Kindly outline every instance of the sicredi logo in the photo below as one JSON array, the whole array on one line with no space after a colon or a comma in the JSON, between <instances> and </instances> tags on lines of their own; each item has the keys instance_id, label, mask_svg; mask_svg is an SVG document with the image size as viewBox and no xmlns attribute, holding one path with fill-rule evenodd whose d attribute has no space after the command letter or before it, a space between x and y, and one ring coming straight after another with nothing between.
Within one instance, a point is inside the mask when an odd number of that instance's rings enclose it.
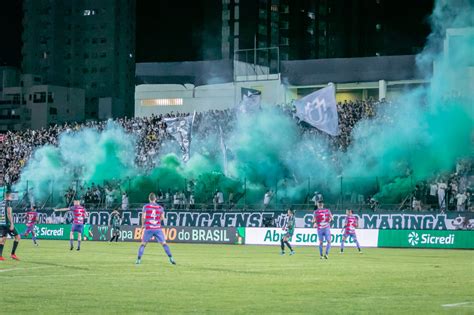
<instances>
[{"instance_id":1,"label":"sicredi logo","mask_svg":"<svg viewBox=\"0 0 474 315\"><path fill-rule=\"evenodd\" d=\"M449 245L453 245L455 241L455 236L454 234L450 234L447 236L433 236L433 235L429 233L425 233L421 234L421 238L418 233L413 231L414 232L409 233L408 237L408 241L411 246L415 246L419 244L434 244Z\"/></svg>"},{"instance_id":2,"label":"sicredi logo","mask_svg":"<svg viewBox=\"0 0 474 315\"><path fill-rule=\"evenodd\" d=\"M419 242L419 237L418 233L414 232L411 232L408 236L408 241L411 246L414 246L418 244Z\"/></svg>"}]
</instances>

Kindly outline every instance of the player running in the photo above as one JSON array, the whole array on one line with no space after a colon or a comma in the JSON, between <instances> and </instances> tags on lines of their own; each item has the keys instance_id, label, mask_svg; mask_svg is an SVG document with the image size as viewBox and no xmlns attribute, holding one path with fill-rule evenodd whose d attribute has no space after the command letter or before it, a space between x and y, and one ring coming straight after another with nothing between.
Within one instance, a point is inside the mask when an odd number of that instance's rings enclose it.
<instances>
[{"instance_id":1,"label":"player running","mask_svg":"<svg viewBox=\"0 0 474 315\"><path fill-rule=\"evenodd\" d=\"M358 226L358 219L357 217L353 215L353 211L351 209L347 209L346 212L346 219L345 221L343 230L344 232L341 244L340 254L344 252L344 244L348 236L352 237L352 238L355 242L359 253L361 253L361 249L359 243L357 239L356 233L355 231Z\"/></svg>"},{"instance_id":2,"label":"player running","mask_svg":"<svg viewBox=\"0 0 474 315\"><path fill-rule=\"evenodd\" d=\"M79 198L76 196L73 202L73 206L69 208L65 208L55 209L55 211L72 211L73 217L73 221L70 234L70 250L74 250L74 232L77 232L78 239L77 237L78 242L77 251L80 251L81 242L84 226L85 219L88 215L86 209L82 206L81 206Z\"/></svg>"},{"instance_id":3,"label":"player running","mask_svg":"<svg viewBox=\"0 0 474 315\"><path fill-rule=\"evenodd\" d=\"M175 265L176 263L172 256L169 246L166 243L164 235L161 229L161 223L164 218L164 211L163 207L156 203L156 195L153 193L149 193L149 199L150 203L146 204L143 208L142 217L142 229L144 229L144 232L141 245L139 249L136 264L141 264L141 258L143 255L146 245L154 236L157 242L161 243L168 257L171 264Z\"/></svg>"},{"instance_id":4,"label":"player running","mask_svg":"<svg viewBox=\"0 0 474 315\"><path fill-rule=\"evenodd\" d=\"M26 226L27 228L23 235L25 237L27 237L30 233L32 234L32 238L34 245L39 246L38 242L37 244L36 234L34 230L37 222L38 216L38 214L36 210L36 206L31 206L30 210L26 214Z\"/></svg>"},{"instance_id":5,"label":"player running","mask_svg":"<svg viewBox=\"0 0 474 315\"><path fill-rule=\"evenodd\" d=\"M111 214L112 218L111 219L112 231L112 235L113 235L110 241L109 240L110 244L115 238L115 242L117 242L119 238L120 234L121 224L121 218L119 212L116 210L114 210Z\"/></svg>"},{"instance_id":6,"label":"player running","mask_svg":"<svg viewBox=\"0 0 474 315\"><path fill-rule=\"evenodd\" d=\"M317 210L314 211L314 215L313 220L314 227L317 227L318 238L319 240L319 245L320 259L328 259L329 251L331 247L331 240L330 223L333 219L332 214L330 210L326 208L324 208L324 204L321 202L317 202ZM323 257L323 244L325 240L327 242L325 254Z\"/></svg>"},{"instance_id":7,"label":"player running","mask_svg":"<svg viewBox=\"0 0 474 315\"><path fill-rule=\"evenodd\" d=\"M0 202L0 261L6 260L2 257L4 247L6 240L7 234L14 238L13 246L10 257L15 260L19 260L15 253L21 239L19 234L15 227L12 212L12 208L10 204L12 197L10 192L7 192L4 200Z\"/></svg>"},{"instance_id":8,"label":"player running","mask_svg":"<svg viewBox=\"0 0 474 315\"><path fill-rule=\"evenodd\" d=\"M288 218L288 219L284 228L282 229L287 232L286 233L281 240L281 255L285 255L285 244L290 250L290 255L294 255L295 253L292 248L289 242L291 240L294 233L295 225L295 219L293 211L289 208L287 212Z\"/></svg>"}]
</instances>

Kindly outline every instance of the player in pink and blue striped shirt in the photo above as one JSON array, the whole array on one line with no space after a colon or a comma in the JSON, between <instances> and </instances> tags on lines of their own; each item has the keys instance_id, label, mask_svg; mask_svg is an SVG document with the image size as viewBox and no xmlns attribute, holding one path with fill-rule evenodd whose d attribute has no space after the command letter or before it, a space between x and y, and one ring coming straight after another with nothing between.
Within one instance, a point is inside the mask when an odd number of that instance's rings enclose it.
<instances>
[{"instance_id":1,"label":"player in pink and blue striped shirt","mask_svg":"<svg viewBox=\"0 0 474 315\"><path fill-rule=\"evenodd\" d=\"M143 208L142 219L142 226L145 230L143 236L141 245L139 249L136 264L141 264L141 258L143 255L146 245L154 236L156 241L160 243L165 251L169 259L170 263L175 265L176 263L172 255L169 247L166 242L165 237L162 231L161 227L161 223L164 219L164 211L163 207L156 203L156 195L153 193L149 193L149 199L150 203L146 204Z\"/></svg>"},{"instance_id":2,"label":"player in pink and blue striped shirt","mask_svg":"<svg viewBox=\"0 0 474 315\"><path fill-rule=\"evenodd\" d=\"M314 211L314 217L313 219L314 227L317 227L317 230L319 242L319 246L320 258L323 259L323 257L328 260L329 251L331 247L331 238L330 223L332 220L332 214L330 210L326 208L324 208L324 204L321 202L317 202L317 210ZM323 255L323 245L325 240L327 244L326 249L324 256Z\"/></svg>"}]
</instances>

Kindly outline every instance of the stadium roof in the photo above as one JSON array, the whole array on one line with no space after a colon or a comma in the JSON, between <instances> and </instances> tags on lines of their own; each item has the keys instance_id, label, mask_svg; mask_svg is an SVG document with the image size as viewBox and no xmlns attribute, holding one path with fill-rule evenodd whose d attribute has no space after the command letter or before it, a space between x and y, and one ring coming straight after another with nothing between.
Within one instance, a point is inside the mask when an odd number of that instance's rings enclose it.
<instances>
[{"instance_id":1,"label":"stadium roof","mask_svg":"<svg viewBox=\"0 0 474 315\"><path fill-rule=\"evenodd\" d=\"M380 80L394 81L403 80L422 79L423 77L417 69L415 55L405 55L401 56L385 56L371 57L304 60L281 61L281 78L283 83L295 86L325 84L329 82L339 83L362 82L372 82ZM233 75L232 60L213 60L209 61L172 62L152 63L136 63L136 84L192 84L196 86L229 82L233 82Z\"/></svg>"},{"instance_id":2,"label":"stadium roof","mask_svg":"<svg viewBox=\"0 0 474 315\"><path fill-rule=\"evenodd\" d=\"M371 82L381 80L393 81L419 79L423 78L417 67L415 55L405 55L401 56L387 56L375 57L322 59L307 60L281 61L281 67L282 79L291 85L306 85L325 84L329 82L339 83L362 82Z\"/></svg>"},{"instance_id":3,"label":"stadium roof","mask_svg":"<svg viewBox=\"0 0 474 315\"><path fill-rule=\"evenodd\" d=\"M233 75L232 60L212 60L208 61L171 62L149 63L136 63L136 85L143 84L192 84L196 86L211 84L224 83L233 81Z\"/></svg>"}]
</instances>

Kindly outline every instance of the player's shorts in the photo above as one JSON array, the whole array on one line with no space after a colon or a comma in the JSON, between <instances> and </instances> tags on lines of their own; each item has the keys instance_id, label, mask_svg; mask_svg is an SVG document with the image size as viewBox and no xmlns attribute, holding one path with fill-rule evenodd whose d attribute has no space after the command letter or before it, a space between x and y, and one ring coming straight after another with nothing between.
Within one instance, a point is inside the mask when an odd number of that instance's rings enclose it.
<instances>
[{"instance_id":1,"label":"player's shorts","mask_svg":"<svg viewBox=\"0 0 474 315\"><path fill-rule=\"evenodd\" d=\"M71 231L74 232L83 233L84 225L82 224L72 224L72 226Z\"/></svg>"},{"instance_id":2,"label":"player's shorts","mask_svg":"<svg viewBox=\"0 0 474 315\"><path fill-rule=\"evenodd\" d=\"M287 230L285 235L283 236L289 239L290 241L294 233L294 230Z\"/></svg>"},{"instance_id":3,"label":"player's shorts","mask_svg":"<svg viewBox=\"0 0 474 315\"><path fill-rule=\"evenodd\" d=\"M117 233L120 232L121 229L120 226L114 226L112 227L113 233Z\"/></svg>"},{"instance_id":4,"label":"player's shorts","mask_svg":"<svg viewBox=\"0 0 474 315\"><path fill-rule=\"evenodd\" d=\"M355 231L344 231L343 237L347 239L348 237L352 237L353 240L357 240L357 237Z\"/></svg>"},{"instance_id":5,"label":"player's shorts","mask_svg":"<svg viewBox=\"0 0 474 315\"><path fill-rule=\"evenodd\" d=\"M25 232L23 233L26 235L31 234L29 233L34 233L34 231L35 225L30 225L32 226L27 226L27 228Z\"/></svg>"},{"instance_id":6,"label":"player's shorts","mask_svg":"<svg viewBox=\"0 0 474 315\"><path fill-rule=\"evenodd\" d=\"M0 227L0 236L2 237L6 237L7 235L11 235L9 236L14 237L18 235L19 234L15 227L13 230L10 230L10 226L8 225L3 225L1 226Z\"/></svg>"},{"instance_id":7,"label":"player's shorts","mask_svg":"<svg viewBox=\"0 0 474 315\"><path fill-rule=\"evenodd\" d=\"M318 229L317 233L318 235L318 239L323 242L326 241L326 242L330 242L331 240L331 235L330 228L328 227L326 228L322 228Z\"/></svg>"},{"instance_id":8,"label":"player's shorts","mask_svg":"<svg viewBox=\"0 0 474 315\"><path fill-rule=\"evenodd\" d=\"M153 230L145 230L142 240L144 242L149 242L152 238L154 236L156 241L161 243L165 242L165 237L161 229L157 229Z\"/></svg>"}]
</instances>

